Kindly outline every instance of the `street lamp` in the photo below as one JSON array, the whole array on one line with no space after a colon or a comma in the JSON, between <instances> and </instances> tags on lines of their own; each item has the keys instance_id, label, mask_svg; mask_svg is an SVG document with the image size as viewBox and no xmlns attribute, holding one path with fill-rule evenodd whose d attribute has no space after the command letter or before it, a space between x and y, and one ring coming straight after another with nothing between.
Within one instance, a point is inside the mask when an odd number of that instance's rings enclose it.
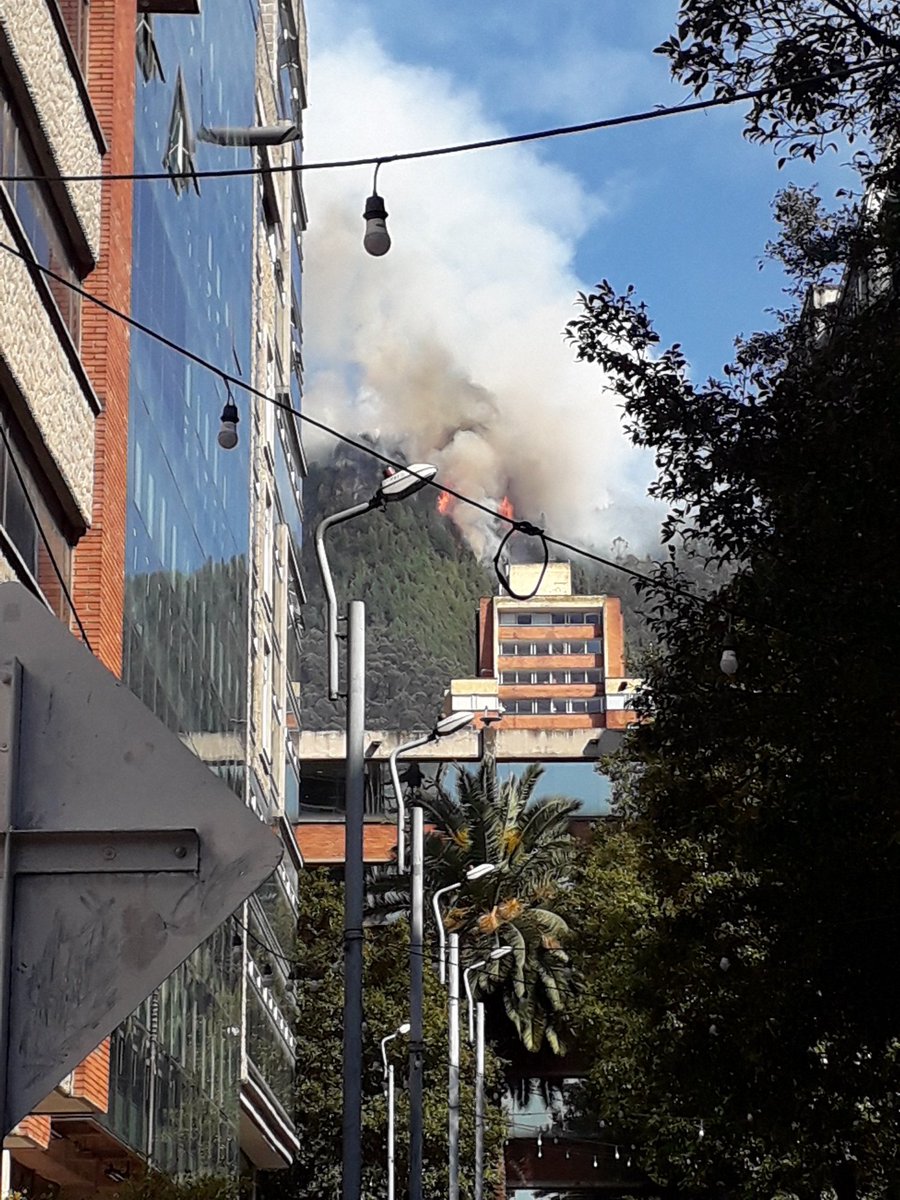
<instances>
[{"instance_id":1,"label":"street lamp","mask_svg":"<svg viewBox=\"0 0 900 1200\"><path fill-rule=\"evenodd\" d=\"M470 977L475 971L483 969L491 961L497 961L512 953L513 947L509 945L503 945L491 950L487 958L478 961L467 967L463 973L464 985L467 998L469 1022L469 1043L475 1042L474 1009L474 997Z\"/></svg>"},{"instance_id":2,"label":"street lamp","mask_svg":"<svg viewBox=\"0 0 900 1200\"><path fill-rule=\"evenodd\" d=\"M363 839L365 779L365 605L356 599L347 605L347 671L345 811L343 1079L342 1160L342 1200L358 1200L362 1186L362 1139L363 941L364 885ZM325 548L327 530L384 504L406 498L427 484L437 471L431 464L417 464L386 476L370 500L321 520L315 534L316 553L327 601L327 641L329 696L333 701L340 697L337 645L337 613L335 591Z\"/></svg>"},{"instance_id":3,"label":"street lamp","mask_svg":"<svg viewBox=\"0 0 900 1200\"><path fill-rule=\"evenodd\" d=\"M413 798L410 834L411 848L410 981L409 1101L410 1105L409 1152L409 1200L422 1200L423 1136L423 1035L424 943L424 827L421 799ZM400 832L404 823L405 810L402 799L397 763L399 756L463 729L473 721L474 713L454 713L439 719L431 731L395 748L389 757L389 766L398 806L398 861L401 854Z\"/></svg>"},{"instance_id":4,"label":"street lamp","mask_svg":"<svg viewBox=\"0 0 900 1200\"><path fill-rule=\"evenodd\" d=\"M433 896L432 903L439 940L439 968L440 980L442 984L446 982L446 937L444 924L440 911L440 899L445 895L452 893L461 888L462 882L457 882L437 890ZM466 882L473 882L485 877L496 870L496 865L492 863L483 863L468 868L465 877Z\"/></svg>"},{"instance_id":5,"label":"street lamp","mask_svg":"<svg viewBox=\"0 0 900 1200\"><path fill-rule=\"evenodd\" d=\"M197 140L225 147L249 147L253 148L282 145L299 140L301 136L301 129L290 120L282 120L273 125L249 127L209 127L201 126L196 133Z\"/></svg>"},{"instance_id":6,"label":"street lamp","mask_svg":"<svg viewBox=\"0 0 900 1200\"><path fill-rule=\"evenodd\" d=\"M324 539L331 528L389 503L405 499L427 485L437 472L437 468L431 464L417 463L407 468L386 474L373 496L367 501L327 517L320 521L315 531L315 544L316 554L326 596L326 639L329 697L332 701L339 698L339 669L337 647L337 606L333 581L327 558Z\"/></svg>"},{"instance_id":7,"label":"street lamp","mask_svg":"<svg viewBox=\"0 0 900 1200\"><path fill-rule=\"evenodd\" d=\"M449 933L449 993L448 1014L449 1036L448 1123L448 1158L449 1200L458 1200L459 1192L459 1095L460 1073L459 1016L459 932L454 930ZM459 890L463 883L458 882L437 890L433 898L433 906L440 944L440 970L442 984L445 976L445 929L440 907L440 899ZM496 865L492 863L482 863L469 868L465 876L467 883L483 878L496 870Z\"/></svg>"},{"instance_id":8,"label":"street lamp","mask_svg":"<svg viewBox=\"0 0 900 1200\"><path fill-rule=\"evenodd\" d=\"M394 1064L388 1062L386 1046L389 1042L399 1036L408 1034L410 1030L410 1022L403 1022L395 1032L381 1039L381 1051L387 1088L388 1135L387 1144L387 1175L388 1185L387 1200L394 1200L394 1152L395 1146L394 1123Z\"/></svg>"},{"instance_id":9,"label":"street lamp","mask_svg":"<svg viewBox=\"0 0 900 1200\"><path fill-rule=\"evenodd\" d=\"M484 1067L485 1045L485 1015L484 1004L479 1001L477 1005L476 1056L475 1100L475 1175L474 1200L483 1200L484 1172L483 1168L484 1152ZM486 966L488 960L481 960L467 968L464 975L468 1004L470 1043L473 1037L473 993L469 978L469 974ZM490 951L489 960L499 960L512 952L512 946L506 945Z\"/></svg>"}]
</instances>

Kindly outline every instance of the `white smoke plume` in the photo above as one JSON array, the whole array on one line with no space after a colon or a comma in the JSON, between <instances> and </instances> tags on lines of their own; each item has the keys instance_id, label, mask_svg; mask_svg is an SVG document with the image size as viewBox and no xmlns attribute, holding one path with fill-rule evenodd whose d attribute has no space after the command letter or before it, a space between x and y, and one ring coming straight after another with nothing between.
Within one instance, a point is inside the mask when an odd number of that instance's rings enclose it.
<instances>
[{"instance_id":1,"label":"white smoke plume","mask_svg":"<svg viewBox=\"0 0 900 1200\"><path fill-rule=\"evenodd\" d=\"M313 172L303 176L309 214L303 283L308 413L352 435L369 433L414 461L433 461L447 484L493 506L508 495L518 515L540 523L555 535L603 550L621 536L636 550L656 542L660 513L645 497L653 463L623 436L616 398L607 393L598 368L576 362L561 333L585 284L571 270L576 241L595 223L602 223L610 200L586 194L575 176L543 160L535 148L507 147L436 159L382 165L378 181L394 246L384 258L373 259L362 248L362 208L373 183L370 167ZM481 139L507 133L486 119L476 95L460 90L449 74L393 62L367 31L348 32L340 44L317 49L313 24L310 100L304 151L306 162L393 152ZM455 504L451 514L478 554L493 548L497 533L478 510ZM310 454L327 453L332 441L319 435L310 439ZM584 142L584 153L597 153L599 143Z\"/></svg>"}]
</instances>

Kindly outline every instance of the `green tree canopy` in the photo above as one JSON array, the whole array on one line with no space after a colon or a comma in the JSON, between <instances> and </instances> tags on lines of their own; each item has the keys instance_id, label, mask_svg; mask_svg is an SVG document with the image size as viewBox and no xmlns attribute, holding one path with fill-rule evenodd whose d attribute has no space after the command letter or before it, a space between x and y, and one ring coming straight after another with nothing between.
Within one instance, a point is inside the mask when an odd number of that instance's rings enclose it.
<instances>
[{"instance_id":1,"label":"green tree canopy","mask_svg":"<svg viewBox=\"0 0 900 1200\"><path fill-rule=\"evenodd\" d=\"M900 92L900 3L896 0L681 0L675 33L657 49L671 61L673 74L699 94L710 91L718 97L753 89L770 89L754 100L745 120L749 138L782 146L785 156L814 158L839 138L872 137L881 155L894 144Z\"/></svg>"},{"instance_id":2,"label":"green tree canopy","mask_svg":"<svg viewBox=\"0 0 900 1200\"><path fill-rule=\"evenodd\" d=\"M342 963L343 887L320 869L301 873L298 939L295 953L300 980L296 1023L298 1073L296 1099L296 1127L301 1143L292 1169L267 1175L263 1193L266 1200L324 1200L340 1197L342 1097ZM404 921L387 926L366 929L364 956L363 1171L363 1196L370 1199L386 1196L386 1141L387 1119L380 1040L408 1019L408 927ZM447 1194L447 1000L434 971L425 971L424 1196L435 1199ZM474 1053L462 1038L460 1133L461 1196L472 1200L474 1152ZM485 1144L486 1189L495 1182L502 1152L504 1124L500 1106L500 1069L489 1046L486 1053L487 1094ZM397 1078L396 1192L403 1195L407 1168L408 1097L406 1087L405 1038L399 1037L389 1044Z\"/></svg>"},{"instance_id":3,"label":"green tree canopy","mask_svg":"<svg viewBox=\"0 0 900 1200\"><path fill-rule=\"evenodd\" d=\"M900 355L896 203L890 191L858 215L858 236L847 221L819 222L809 198L793 197L777 250L798 279L815 280L844 240L851 266L830 305L794 304L774 331L743 341L721 380L692 383L680 346L659 351L651 319L632 292L619 294L607 283L582 300L582 312L569 329L580 357L601 364L617 383L634 440L655 450L659 469L655 490L671 509L664 531L671 545L730 567L729 582L700 596L670 563L642 593L659 646L646 665L642 710L651 720L632 732L611 771L632 847L622 861L631 876L610 899L594 898L604 923L595 940L602 952L583 971L603 981L586 993L585 1038L609 1021L626 1035L599 1034L588 1104L610 1114L641 1144L643 1162L659 1180L689 1189L725 1187L738 1196L884 1194L899 1178L900 990L890 963L900 939L900 671L898 528L900 524L900 438L896 417ZM717 666L724 636L735 637L740 670L728 679ZM642 925L624 941L615 931L628 926L630 903L638 904ZM608 882L615 863L600 860Z\"/></svg>"},{"instance_id":4,"label":"green tree canopy","mask_svg":"<svg viewBox=\"0 0 900 1200\"><path fill-rule=\"evenodd\" d=\"M545 1041L557 1053L563 1052L567 1009L573 984L566 944L570 930L554 908L554 901L569 879L573 848L568 824L578 808L578 801L560 797L532 798L543 768L535 764L501 782L494 760L485 759L476 770L458 768L455 792L440 784L421 793L426 822L433 827L426 838L425 859L426 890L432 895L440 888L460 883L445 913L445 927L460 934L464 964L487 959L495 947L509 945L512 953L472 975L473 988L483 995L498 994L519 1039L528 1051L538 1050ZM408 906L408 889L390 877L372 891L373 911L385 916ZM466 874L470 867L490 862L497 870L482 879L467 881Z\"/></svg>"}]
</instances>

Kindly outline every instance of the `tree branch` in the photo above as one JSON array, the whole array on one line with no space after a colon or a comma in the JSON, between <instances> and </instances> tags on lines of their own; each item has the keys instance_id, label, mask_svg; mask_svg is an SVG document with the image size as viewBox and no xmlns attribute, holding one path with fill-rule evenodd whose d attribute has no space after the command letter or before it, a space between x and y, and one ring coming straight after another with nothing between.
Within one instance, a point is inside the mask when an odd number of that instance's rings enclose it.
<instances>
[{"instance_id":1,"label":"tree branch","mask_svg":"<svg viewBox=\"0 0 900 1200\"><path fill-rule=\"evenodd\" d=\"M900 37L893 37L879 27L863 15L853 0L826 0L826 3L835 9L849 20L861 31L865 33L875 42L884 47L900 51Z\"/></svg>"}]
</instances>

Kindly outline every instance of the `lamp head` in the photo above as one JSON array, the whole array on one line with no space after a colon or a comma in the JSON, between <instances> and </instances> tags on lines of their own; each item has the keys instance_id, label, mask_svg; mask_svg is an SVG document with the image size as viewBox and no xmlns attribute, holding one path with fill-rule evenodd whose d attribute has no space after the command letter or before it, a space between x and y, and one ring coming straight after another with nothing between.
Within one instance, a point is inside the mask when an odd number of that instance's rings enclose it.
<instances>
[{"instance_id":1,"label":"lamp head","mask_svg":"<svg viewBox=\"0 0 900 1200\"><path fill-rule=\"evenodd\" d=\"M496 865L492 863L484 863L473 866L466 871L466 880L472 882L485 877L493 873L496 869Z\"/></svg>"},{"instance_id":2,"label":"lamp head","mask_svg":"<svg viewBox=\"0 0 900 1200\"><path fill-rule=\"evenodd\" d=\"M239 416L237 407L230 399L224 406L221 416L220 430L217 437L217 441L221 448L228 450L234 449L238 443L237 425L239 421Z\"/></svg>"},{"instance_id":3,"label":"lamp head","mask_svg":"<svg viewBox=\"0 0 900 1200\"><path fill-rule=\"evenodd\" d=\"M409 1022L404 1022L397 1028L397 1033L401 1035L405 1035L410 1032L411 1026Z\"/></svg>"},{"instance_id":4,"label":"lamp head","mask_svg":"<svg viewBox=\"0 0 900 1200\"><path fill-rule=\"evenodd\" d=\"M198 140L222 146L235 147L253 147L276 146L299 140L301 136L300 128L289 120L282 120L273 125L249 127L201 127L196 134Z\"/></svg>"},{"instance_id":5,"label":"lamp head","mask_svg":"<svg viewBox=\"0 0 900 1200\"><path fill-rule=\"evenodd\" d=\"M434 726L434 735L439 738L450 735L461 730L471 724L474 719L474 714L465 712L456 712L439 719Z\"/></svg>"},{"instance_id":6,"label":"lamp head","mask_svg":"<svg viewBox=\"0 0 900 1200\"><path fill-rule=\"evenodd\" d=\"M386 472L383 480L378 489L377 495L379 499L388 502L405 499L425 486L437 473L437 467L431 464L423 463L415 463L404 469Z\"/></svg>"},{"instance_id":7,"label":"lamp head","mask_svg":"<svg viewBox=\"0 0 900 1200\"><path fill-rule=\"evenodd\" d=\"M509 945L503 945L490 951L489 958L494 961L501 959L512 953L513 947Z\"/></svg>"},{"instance_id":8,"label":"lamp head","mask_svg":"<svg viewBox=\"0 0 900 1200\"><path fill-rule=\"evenodd\" d=\"M363 216L366 223L366 230L363 241L365 250L371 255L377 257L383 256L390 249L391 241L390 236L386 228L386 219L388 215L382 198L376 193L367 198L365 209Z\"/></svg>"}]
</instances>

